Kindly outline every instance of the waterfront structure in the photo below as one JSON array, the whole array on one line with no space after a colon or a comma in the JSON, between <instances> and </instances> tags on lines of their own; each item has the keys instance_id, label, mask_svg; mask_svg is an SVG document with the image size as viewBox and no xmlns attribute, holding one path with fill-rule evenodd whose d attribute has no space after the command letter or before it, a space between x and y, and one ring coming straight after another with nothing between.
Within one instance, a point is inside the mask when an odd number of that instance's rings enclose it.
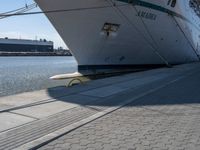
<instances>
[{"instance_id":1,"label":"waterfront structure","mask_svg":"<svg viewBox=\"0 0 200 150\"><path fill-rule=\"evenodd\" d=\"M40 7L44 12L57 30L74 55L79 65L79 70L90 69L109 68L113 69L118 67L123 68L135 66L148 66L167 65L167 66L198 61L200 60L200 15L199 8L200 4L199 0L83 0L35 0Z\"/></svg>"},{"instance_id":2,"label":"waterfront structure","mask_svg":"<svg viewBox=\"0 0 200 150\"><path fill-rule=\"evenodd\" d=\"M71 50L64 49L63 47L59 47L56 49L54 49L54 52L59 55L59 54L61 55L64 54L62 55L72 56L72 55L70 51Z\"/></svg>"},{"instance_id":3,"label":"waterfront structure","mask_svg":"<svg viewBox=\"0 0 200 150\"><path fill-rule=\"evenodd\" d=\"M20 39L16 39L0 38L0 50L1 54L2 52L6 53L10 52L17 53L23 52L24 53L31 53L35 52L44 53L54 52L54 49L53 42L44 40L30 40Z\"/></svg>"}]
</instances>

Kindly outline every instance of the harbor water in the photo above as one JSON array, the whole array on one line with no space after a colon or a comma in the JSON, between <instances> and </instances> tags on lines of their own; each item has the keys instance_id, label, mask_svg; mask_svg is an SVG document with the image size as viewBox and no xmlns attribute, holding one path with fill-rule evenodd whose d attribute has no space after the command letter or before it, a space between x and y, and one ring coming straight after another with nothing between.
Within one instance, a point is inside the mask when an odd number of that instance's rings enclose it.
<instances>
[{"instance_id":1,"label":"harbor water","mask_svg":"<svg viewBox=\"0 0 200 150\"><path fill-rule=\"evenodd\" d=\"M4 96L11 95L18 93L43 89L66 84L66 82L62 81L53 81L48 78L50 77L57 74L70 73L77 71L77 64L74 58L75 57L0 57L0 97Z\"/></svg>"}]
</instances>

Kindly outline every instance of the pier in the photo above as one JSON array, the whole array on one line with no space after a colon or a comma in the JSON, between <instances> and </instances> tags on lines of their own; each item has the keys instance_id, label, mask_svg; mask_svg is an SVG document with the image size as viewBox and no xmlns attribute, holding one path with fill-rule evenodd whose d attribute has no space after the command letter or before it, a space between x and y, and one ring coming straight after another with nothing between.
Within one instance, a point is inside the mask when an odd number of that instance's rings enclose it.
<instances>
[{"instance_id":1,"label":"pier","mask_svg":"<svg viewBox=\"0 0 200 150\"><path fill-rule=\"evenodd\" d=\"M200 149L200 63L192 63L190 64L180 65L169 68L163 68L128 74L91 81L86 83L68 88L63 86L37 91L24 93L0 98L0 148L5 150L14 149L18 150L37 149L45 150L50 149L61 149L65 150L70 149L88 149L109 150L113 149L140 150L148 149L149 150L166 150L185 149L196 150Z\"/></svg>"}]
</instances>

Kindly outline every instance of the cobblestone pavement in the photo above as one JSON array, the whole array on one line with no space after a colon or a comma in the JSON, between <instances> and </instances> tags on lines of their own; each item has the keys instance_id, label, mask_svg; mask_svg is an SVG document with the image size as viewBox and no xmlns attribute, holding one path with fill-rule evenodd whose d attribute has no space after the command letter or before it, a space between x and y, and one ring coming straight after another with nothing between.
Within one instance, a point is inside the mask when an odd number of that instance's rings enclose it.
<instances>
[{"instance_id":1,"label":"cobblestone pavement","mask_svg":"<svg viewBox=\"0 0 200 150\"><path fill-rule=\"evenodd\" d=\"M103 149L107 150L111 149L148 150L200 150L200 82L197 82L200 77L200 75L187 77L187 80L182 80L172 84L149 95L143 97L139 99L131 104L81 127L49 143L40 148L41 150L64 149L62 150L73 149L85 149L90 150L99 149L99 150Z\"/></svg>"},{"instance_id":2,"label":"cobblestone pavement","mask_svg":"<svg viewBox=\"0 0 200 150\"><path fill-rule=\"evenodd\" d=\"M190 111L188 114L180 114L180 111L185 112L188 108L192 109L192 106L175 106L170 108L175 114L171 114L164 105L163 107L155 108L152 107L151 109L160 109L161 112L150 110L150 108L140 107L130 108L124 108L85 126L58 139L41 148L42 149L81 149L106 149L104 150L111 149L143 149L152 150L161 149L166 150L170 149L185 150L183 149L192 150L192 149L199 150L200 148L200 130L199 126L200 122L200 110L195 109Z\"/></svg>"}]
</instances>

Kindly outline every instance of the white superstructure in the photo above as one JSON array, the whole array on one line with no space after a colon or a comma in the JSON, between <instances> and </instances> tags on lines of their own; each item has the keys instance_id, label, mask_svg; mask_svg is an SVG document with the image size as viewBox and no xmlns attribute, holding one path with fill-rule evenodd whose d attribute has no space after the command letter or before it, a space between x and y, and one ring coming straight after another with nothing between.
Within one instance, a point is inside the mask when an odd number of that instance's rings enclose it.
<instances>
[{"instance_id":1,"label":"white superstructure","mask_svg":"<svg viewBox=\"0 0 200 150\"><path fill-rule=\"evenodd\" d=\"M35 0L47 16L59 33L74 55L78 63L80 69L103 68L123 66L158 65L162 64L171 65L199 61L200 57L200 34L199 1L197 0Z\"/></svg>"}]
</instances>

